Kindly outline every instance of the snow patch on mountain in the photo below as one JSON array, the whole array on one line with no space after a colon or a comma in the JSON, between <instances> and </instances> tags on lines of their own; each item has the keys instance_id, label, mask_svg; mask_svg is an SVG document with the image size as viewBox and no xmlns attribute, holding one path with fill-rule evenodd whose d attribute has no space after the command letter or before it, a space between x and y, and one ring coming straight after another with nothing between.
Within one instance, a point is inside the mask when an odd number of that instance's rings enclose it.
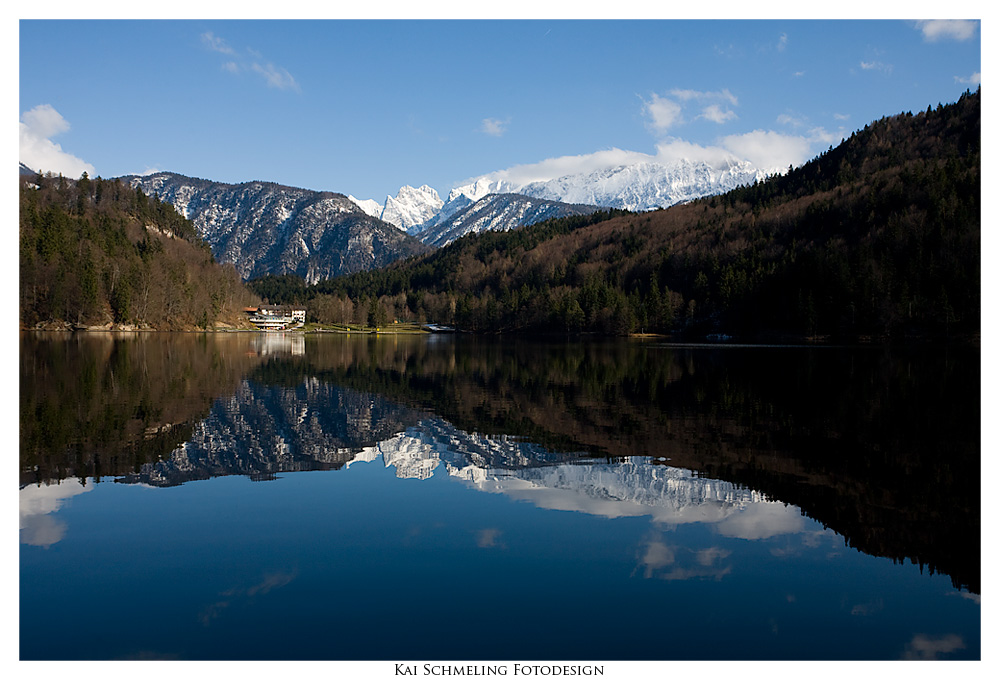
<instances>
[{"instance_id":1,"label":"snow patch on mountain","mask_svg":"<svg viewBox=\"0 0 1000 680\"><path fill-rule=\"evenodd\" d=\"M426 244L441 247L467 234L489 231L506 231L554 218L588 214L597 211L599 207L592 205L576 205L515 194L487 193L484 197L441 221L435 220L416 236Z\"/></svg>"}]
</instances>

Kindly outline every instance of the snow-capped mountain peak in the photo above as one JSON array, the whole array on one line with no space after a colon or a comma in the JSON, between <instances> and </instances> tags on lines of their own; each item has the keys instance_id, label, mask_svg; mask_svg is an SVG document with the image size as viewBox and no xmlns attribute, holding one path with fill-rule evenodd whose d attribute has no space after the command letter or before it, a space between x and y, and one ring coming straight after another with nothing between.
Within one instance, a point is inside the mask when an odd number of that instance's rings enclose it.
<instances>
[{"instance_id":1,"label":"snow-capped mountain peak","mask_svg":"<svg viewBox=\"0 0 1000 680\"><path fill-rule=\"evenodd\" d=\"M383 205L372 199L358 199L352 195L348 195L348 198L364 211L367 214L376 218L380 218L383 211Z\"/></svg>"},{"instance_id":2,"label":"snow-capped mountain peak","mask_svg":"<svg viewBox=\"0 0 1000 680\"><path fill-rule=\"evenodd\" d=\"M444 204L437 191L426 185L416 188L405 184L398 192L396 197L387 196L381 219L395 225L401 229L408 232L414 231L437 214Z\"/></svg>"}]
</instances>

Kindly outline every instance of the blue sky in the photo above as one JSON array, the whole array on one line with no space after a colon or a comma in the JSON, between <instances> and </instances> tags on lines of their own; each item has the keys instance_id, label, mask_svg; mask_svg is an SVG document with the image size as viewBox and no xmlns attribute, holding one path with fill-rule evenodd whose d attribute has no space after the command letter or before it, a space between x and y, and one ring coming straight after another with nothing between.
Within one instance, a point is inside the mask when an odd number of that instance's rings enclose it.
<instances>
[{"instance_id":1,"label":"blue sky","mask_svg":"<svg viewBox=\"0 0 1000 680\"><path fill-rule=\"evenodd\" d=\"M966 88L977 89L981 70L981 37L979 21L921 23L909 20L680 20L224 21L194 20L90 21L21 20L19 26L20 161L77 176L83 168L103 178L162 169L224 182L261 180L382 200L403 185L429 184L442 194L468 179L504 169L514 178L541 178L605 165L673 157L713 157L727 152L771 168L802 163L875 118L956 100Z\"/></svg>"}]
</instances>

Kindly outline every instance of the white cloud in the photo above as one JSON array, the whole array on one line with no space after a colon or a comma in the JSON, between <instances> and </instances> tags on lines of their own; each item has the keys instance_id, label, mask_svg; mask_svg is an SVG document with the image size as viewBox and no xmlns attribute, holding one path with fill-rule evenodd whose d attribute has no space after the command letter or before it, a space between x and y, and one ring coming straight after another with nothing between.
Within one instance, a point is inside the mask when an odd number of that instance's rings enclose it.
<instances>
[{"instance_id":1,"label":"white cloud","mask_svg":"<svg viewBox=\"0 0 1000 680\"><path fill-rule=\"evenodd\" d=\"M657 155L650 157L651 161L667 164L681 160L703 161L712 165L722 165L734 159L731 151L719 146L704 146L678 139L674 139L657 145Z\"/></svg>"},{"instance_id":2,"label":"white cloud","mask_svg":"<svg viewBox=\"0 0 1000 680\"><path fill-rule=\"evenodd\" d=\"M836 120L846 121L850 118L850 114L844 114L834 113L833 116Z\"/></svg>"},{"instance_id":3,"label":"white cloud","mask_svg":"<svg viewBox=\"0 0 1000 680\"><path fill-rule=\"evenodd\" d=\"M704 146L676 138L668 139L657 144L654 154L613 148L586 154L549 158L536 163L515 166L458 182L454 186L463 186L484 178L493 181L505 181L519 186L535 182L542 182L565 176L590 173L617 167L646 163L671 164L681 160L707 163L720 168L735 160L746 160L767 172L785 171L789 165L798 166L816 154L814 146L832 139L837 135L818 128L809 132L809 136L785 135L771 131L756 130L747 134L725 136L718 140L716 145Z\"/></svg>"},{"instance_id":4,"label":"white cloud","mask_svg":"<svg viewBox=\"0 0 1000 680\"><path fill-rule=\"evenodd\" d=\"M777 51L784 51L785 47L787 46L788 40L787 34L783 33L780 37L777 46Z\"/></svg>"},{"instance_id":5,"label":"white cloud","mask_svg":"<svg viewBox=\"0 0 1000 680\"><path fill-rule=\"evenodd\" d=\"M812 151L814 140L802 136L788 135L758 129L748 133L726 136L719 140L721 146L739 157L747 160L757 167L768 170L800 165L814 155Z\"/></svg>"},{"instance_id":6,"label":"white cloud","mask_svg":"<svg viewBox=\"0 0 1000 680\"><path fill-rule=\"evenodd\" d=\"M964 84L978 86L981 84L981 72L977 72L968 77L955 76L955 81L959 83Z\"/></svg>"},{"instance_id":7,"label":"white cloud","mask_svg":"<svg viewBox=\"0 0 1000 680\"><path fill-rule=\"evenodd\" d=\"M50 105L45 104L36 107L22 114L21 121L41 137L48 138L69 130L71 125Z\"/></svg>"},{"instance_id":8,"label":"white cloud","mask_svg":"<svg viewBox=\"0 0 1000 680\"><path fill-rule=\"evenodd\" d=\"M649 118L649 124L656 132L665 132L671 127L682 122L681 112L682 110L681 105L674 101L660 96L654 93L650 101L644 101L644 112Z\"/></svg>"},{"instance_id":9,"label":"white cloud","mask_svg":"<svg viewBox=\"0 0 1000 680\"><path fill-rule=\"evenodd\" d=\"M979 22L972 20L933 20L916 22L916 26L923 34L925 41L930 42L935 42L948 39L962 41L970 39L976 34Z\"/></svg>"},{"instance_id":10,"label":"white cloud","mask_svg":"<svg viewBox=\"0 0 1000 680\"><path fill-rule=\"evenodd\" d=\"M701 117L720 124L727 121L738 118L734 111L728 109L723 111L718 104L712 104L703 109Z\"/></svg>"},{"instance_id":11,"label":"white cloud","mask_svg":"<svg viewBox=\"0 0 1000 680\"><path fill-rule=\"evenodd\" d=\"M51 105L43 104L23 113L19 125L19 161L33 169L62 175L77 179L84 171L93 176L95 171L92 165L75 156L64 151L60 145L51 141L51 137L70 130L70 125Z\"/></svg>"},{"instance_id":12,"label":"white cloud","mask_svg":"<svg viewBox=\"0 0 1000 680\"><path fill-rule=\"evenodd\" d=\"M486 118L482 120L481 131L486 134L491 136L500 137L505 133L510 119L503 120L492 118Z\"/></svg>"}]
</instances>

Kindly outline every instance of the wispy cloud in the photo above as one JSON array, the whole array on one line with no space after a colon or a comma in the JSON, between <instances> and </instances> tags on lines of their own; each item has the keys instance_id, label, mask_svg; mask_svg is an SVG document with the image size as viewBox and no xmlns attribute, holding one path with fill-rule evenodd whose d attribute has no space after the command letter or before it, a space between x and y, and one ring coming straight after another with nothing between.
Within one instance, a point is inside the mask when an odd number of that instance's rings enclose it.
<instances>
[{"instance_id":1,"label":"wispy cloud","mask_svg":"<svg viewBox=\"0 0 1000 680\"><path fill-rule=\"evenodd\" d=\"M981 84L981 72L977 72L968 77L955 76L955 81L961 84L964 84L978 86Z\"/></svg>"},{"instance_id":2,"label":"wispy cloud","mask_svg":"<svg viewBox=\"0 0 1000 680\"><path fill-rule=\"evenodd\" d=\"M198 614L199 621L206 627L212 624L214 620L218 618L234 603L245 604L259 595L264 595L275 589L290 584L297 576L297 570L283 571L264 574L262 580L246 589L234 587L219 594L224 598L207 606Z\"/></svg>"},{"instance_id":3,"label":"wispy cloud","mask_svg":"<svg viewBox=\"0 0 1000 680\"><path fill-rule=\"evenodd\" d=\"M975 36L979 25L979 21L971 20L931 20L916 22L916 28L922 32L926 42L937 42L943 40L952 40L963 41L968 40Z\"/></svg>"},{"instance_id":4,"label":"wispy cloud","mask_svg":"<svg viewBox=\"0 0 1000 680\"><path fill-rule=\"evenodd\" d=\"M779 51L784 51L786 47L788 42L788 38L787 34L783 33L779 38L776 48Z\"/></svg>"},{"instance_id":5,"label":"wispy cloud","mask_svg":"<svg viewBox=\"0 0 1000 680\"><path fill-rule=\"evenodd\" d=\"M693 107L701 110L693 115L694 119L702 118L720 124L737 118L736 113L728 107L738 105L738 98L727 89L716 91L702 91L674 88L664 96L654 93L649 101L643 100L643 113L647 118L647 125L655 134L664 134L672 128L686 122L685 107Z\"/></svg>"},{"instance_id":6,"label":"wispy cloud","mask_svg":"<svg viewBox=\"0 0 1000 680\"><path fill-rule=\"evenodd\" d=\"M242 54L234 49L222 38L209 31L201 35L202 44L209 50L234 58L226 61L221 65L222 70L233 74L252 73L261 77L268 87L281 90L301 91L299 84L289 71L264 59L262 53L247 47Z\"/></svg>"},{"instance_id":7,"label":"wispy cloud","mask_svg":"<svg viewBox=\"0 0 1000 680\"><path fill-rule=\"evenodd\" d=\"M781 114L776 119L779 124L784 125L789 125L793 127L802 127L806 124L803 118L794 116L790 114Z\"/></svg>"},{"instance_id":8,"label":"wispy cloud","mask_svg":"<svg viewBox=\"0 0 1000 680\"><path fill-rule=\"evenodd\" d=\"M870 71L877 71L885 73L886 75L890 75L893 69L893 65L878 61L861 61L859 65L863 70Z\"/></svg>"},{"instance_id":9,"label":"wispy cloud","mask_svg":"<svg viewBox=\"0 0 1000 680\"><path fill-rule=\"evenodd\" d=\"M235 50L228 45L226 41L210 32L207 32L201 35L202 43L209 49L224 54L231 55L235 55Z\"/></svg>"},{"instance_id":10,"label":"wispy cloud","mask_svg":"<svg viewBox=\"0 0 1000 680\"><path fill-rule=\"evenodd\" d=\"M500 137L504 135L507 130L510 120L509 118L502 120L494 118L484 118L482 122L480 130L485 134L496 137Z\"/></svg>"},{"instance_id":11,"label":"wispy cloud","mask_svg":"<svg viewBox=\"0 0 1000 680\"><path fill-rule=\"evenodd\" d=\"M69 130L71 125L49 104L41 104L22 114L19 126L19 160L32 169L55 173L74 178L78 177L84 172L94 175L94 166L63 150L60 145L50 139Z\"/></svg>"},{"instance_id":12,"label":"wispy cloud","mask_svg":"<svg viewBox=\"0 0 1000 680\"><path fill-rule=\"evenodd\" d=\"M270 63L262 65L255 62L251 66L251 70L264 78L268 86L271 87L284 90L288 89L299 91L300 89L293 76L285 69Z\"/></svg>"}]
</instances>

